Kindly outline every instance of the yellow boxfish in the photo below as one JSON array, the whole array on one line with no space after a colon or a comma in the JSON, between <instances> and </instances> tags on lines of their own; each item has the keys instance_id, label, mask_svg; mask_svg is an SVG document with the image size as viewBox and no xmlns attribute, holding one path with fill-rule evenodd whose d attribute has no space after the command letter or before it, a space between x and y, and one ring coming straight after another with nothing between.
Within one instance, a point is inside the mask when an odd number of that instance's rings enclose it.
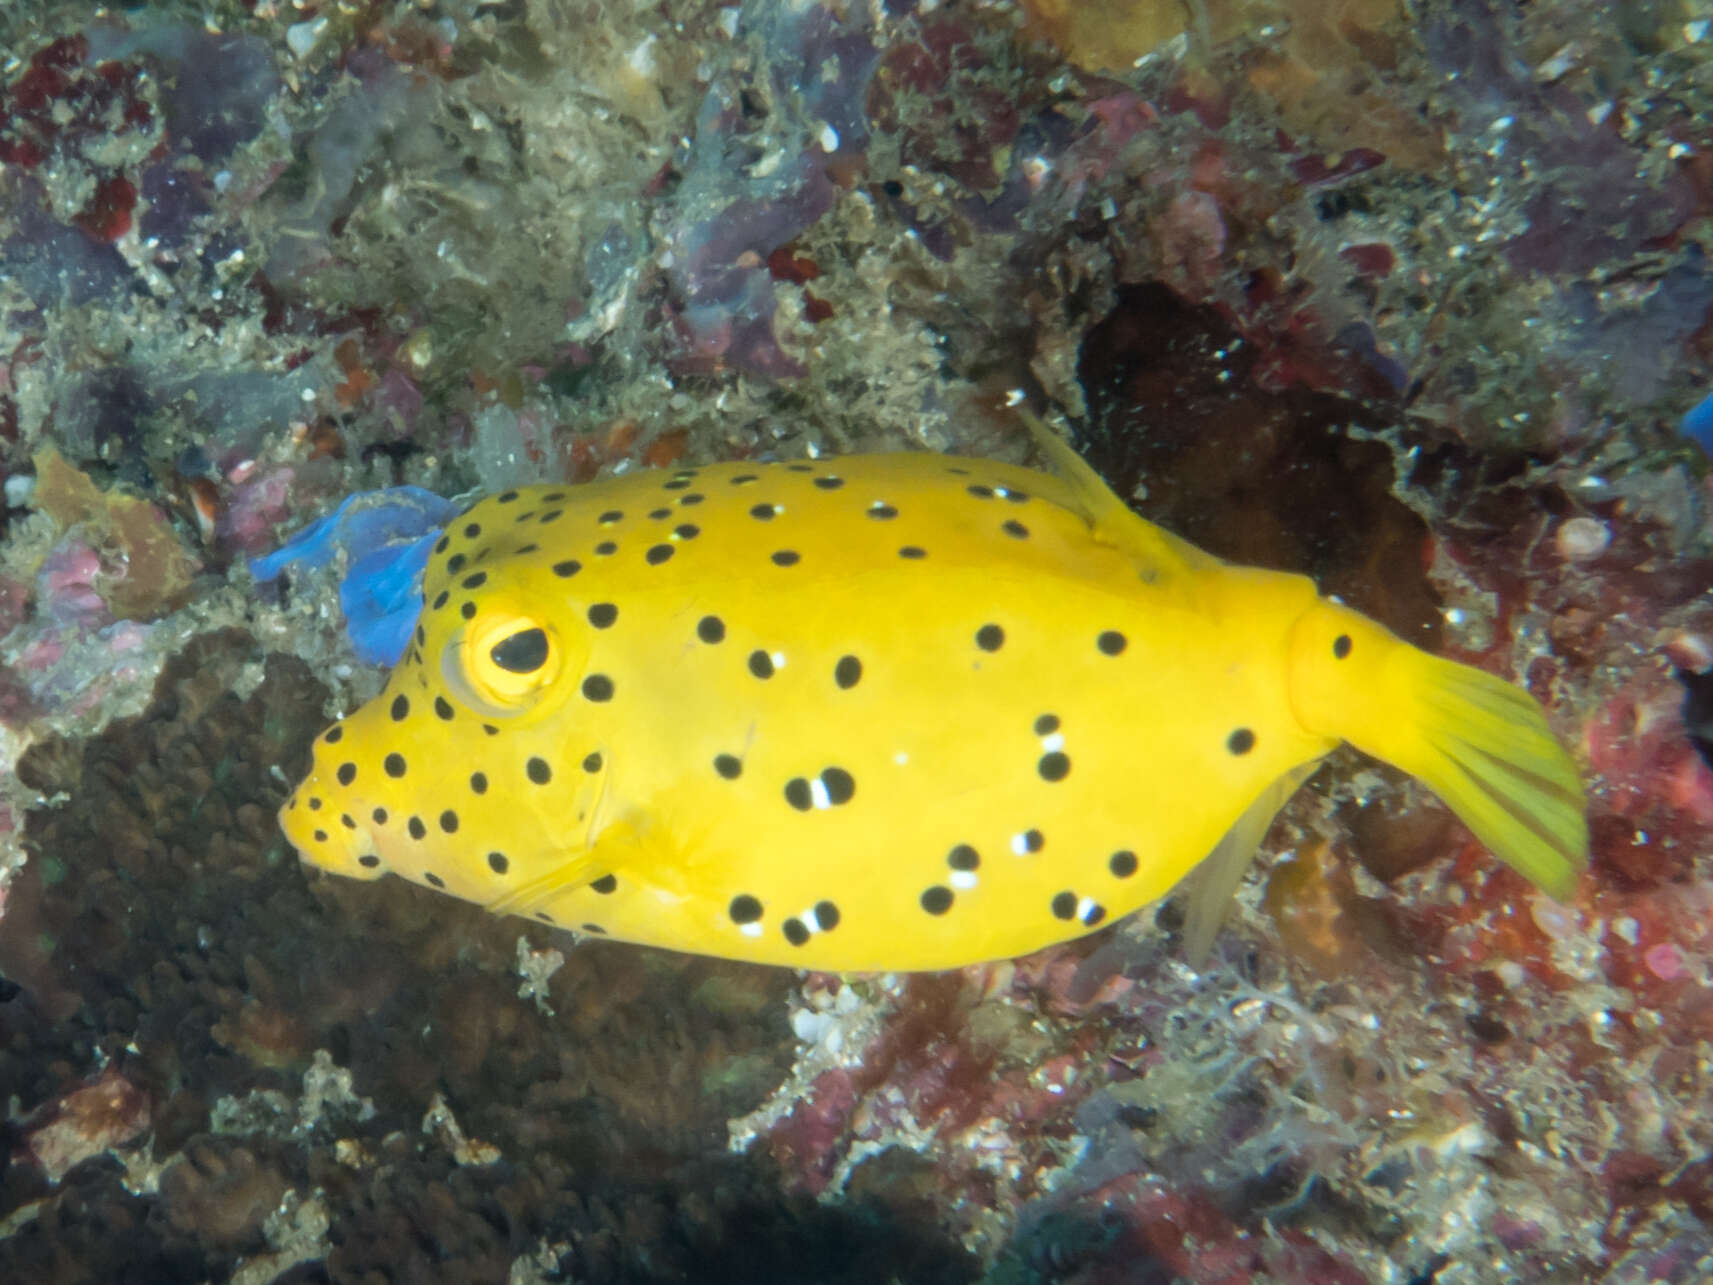
<instances>
[{"instance_id":1,"label":"yellow boxfish","mask_svg":"<svg viewBox=\"0 0 1713 1285\"><path fill-rule=\"evenodd\" d=\"M1036 427L1057 476L979 459L908 453L642 472L575 487L529 486L482 499L449 526L426 570L421 622L382 694L317 738L312 771L280 811L284 831L308 863L360 879L392 873L491 908L592 934L711 955L826 970L931 970L1021 954L1082 934L1158 899L1206 862L1194 931L1205 938L1278 808L1341 739L1418 777L1448 803L1491 851L1555 896L1567 893L1588 856L1583 793L1574 767L1528 694L1490 674L1422 652L1293 575L1229 565L1135 516L1064 442Z\"/></svg>"}]
</instances>

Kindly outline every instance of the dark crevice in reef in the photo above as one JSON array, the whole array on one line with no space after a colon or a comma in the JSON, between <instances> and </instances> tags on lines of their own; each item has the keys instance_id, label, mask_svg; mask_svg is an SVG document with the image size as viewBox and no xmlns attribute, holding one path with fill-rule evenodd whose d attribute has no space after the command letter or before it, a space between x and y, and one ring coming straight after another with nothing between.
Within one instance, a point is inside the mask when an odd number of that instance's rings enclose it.
<instances>
[{"instance_id":1,"label":"dark crevice in reef","mask_svg":"<svg viewBox=\"0 0 1713 1285\"><path fill-rule=\"evenodd\" d=\"M753 1109L783 1078L796 1047L784 1015L793 974L607 943L578 943L388 878L369 885L306 871L278 833L273 817L290 779L304 768L326 694L307 667L233 630L198 637L163 670L150 709L85 742L36 745L19 767L30 786L65 799L28 815L31 861L11 893L0 952L9 998L0 998L0 1095L16 1095L23 1113L8 1129L0 1218L42 1202L0 1246L0 1280L54 1282L218 1279L269 1247L263 1224L288 1191L323 1197L332 1228L322 1254L289 1275L300 1281L503 1281L513 1261L549 1244L565 1276L588 1282L744 1279L839 1282L972 1280L974 1261L923 1213L873 1196L834 1209L788 1194L769 1159L727 1154L727 1119ZM131 1195L119 1161L98 1146L53 1186L36 1158L56 1123L88 1137L123 1139L121 1151L168 1161L154 1194ZM297 1107L318 1050L326 1050L373 1115L337 1098L302 1122ZM518 995L518 938L568 954L550 983L551 1016ZM468 1137L498 1149L497 1163L459 1166L448 1143L420 1127L438 1093ZM66 1097L94 1081L105 1059L105 1106ZM232 688L258 662L265 677L247 697ZM282 1094L283 1115L248 1094Z\"/></svg>"}]
</instances>

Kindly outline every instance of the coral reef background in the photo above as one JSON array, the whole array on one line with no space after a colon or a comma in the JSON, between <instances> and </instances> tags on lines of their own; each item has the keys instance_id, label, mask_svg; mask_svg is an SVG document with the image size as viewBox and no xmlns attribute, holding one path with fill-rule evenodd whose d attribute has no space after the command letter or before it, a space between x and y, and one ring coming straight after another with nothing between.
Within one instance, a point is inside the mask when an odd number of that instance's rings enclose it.
<instances>
[{"instance_id":1,"label":"coral reef background","mask_svg":"<svg viewBox=\"0 0 1713 1285\"><path fill-rule=\"evenodd\" d=\"M27 0L0 9L0 639L0 1280L675 1281L1699 1282L1713 1276L1713 606L1705 441L1713 440L1713 4L1473 0L1017 0L1008 3L624 0L217 0L115 8ZM1347 752L1284 815L1210 960L1189 966L1174 902L1035 957L940 976L808 977L577 939L387 881L360 885L305 872L272 821L317 729L380 686L341 628L337 565L258 586L246 564L356 491L409 483L447 496L687 462L921 447L1028 461L1013 405L1064 416L1090 459L1144 515L1226 557L1302 571L1408 638L1521 680L1546 704L1589 779L1594 863L1569 905L1548 901L1489 859L1429 796Z\"/></svg>"}]
</instances>

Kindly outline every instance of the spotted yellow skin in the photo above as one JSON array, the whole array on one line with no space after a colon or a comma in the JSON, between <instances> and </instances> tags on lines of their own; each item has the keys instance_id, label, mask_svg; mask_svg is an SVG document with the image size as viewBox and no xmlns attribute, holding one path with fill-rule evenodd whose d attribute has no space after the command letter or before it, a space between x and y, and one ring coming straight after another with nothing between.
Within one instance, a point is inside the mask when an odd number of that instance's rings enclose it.
<instances>
[{"instance_id":1,"label":"spotted yellow skin","mask_svg":"<svg viewBox=\"0 0 1713 1285\"><path fill-rule=\"evenodd\" d=\"M1532 701L1495 678L1423 655L1357 614L1319 598L1307 578L1226 565L1132 515L1062 447L1064 478L988 461L912 453L638 473L577 487L534 486L482 500L452 524L429 566L417 639L380 695L317 739L313 769L280 812L285 832L309 863L357 878L394 873L471 901L583 932L710 955L833 971L939 969L1030 952L1152 903L1234 834L1248 852L1289 789L1345 734L1395 760L1412 752L1415 690L1443 668L1465 672L1497 715L1466 696L1459 717L1528 724L1524 793L1549 816L1526 818L1510 860L1561 892L1585 853L1580 786Z\"/></svg>"}]
</instances>

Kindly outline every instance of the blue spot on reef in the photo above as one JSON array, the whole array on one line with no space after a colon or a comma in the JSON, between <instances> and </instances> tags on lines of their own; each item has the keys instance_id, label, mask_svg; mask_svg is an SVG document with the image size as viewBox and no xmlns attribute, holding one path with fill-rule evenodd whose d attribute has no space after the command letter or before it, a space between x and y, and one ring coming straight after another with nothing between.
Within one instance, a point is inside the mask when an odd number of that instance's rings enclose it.
<instances>
[{"instance_id":1,"label":"blue spot on reef","mask_svg":"<svg viewBox=\"0 0 1713 1285\"><path fill-rule=\"evenodd\" d=\"M347 632L359 657L369 664L393 665L402 657L422 608L422 577L435 540L461 506L420 488L406 486L351 495L333 512L299 531L276 552L249 561L250 570L258 582L270 582L289 568L321 569L342 552L347 559L339 594Z\"/></svg>"},{"instance_id":2,"label":"blue spot on reef","mask_svg":"<svg viewBox=\"0 0 1713 1285\"><path fill-rule=\"evenodd\" d=\"M1696 442L1706 454L1713 455L1713 395L1709 395L1687 413L1682 422L1681 429L1684 435Z\"/></svg>"}]
</instances>

